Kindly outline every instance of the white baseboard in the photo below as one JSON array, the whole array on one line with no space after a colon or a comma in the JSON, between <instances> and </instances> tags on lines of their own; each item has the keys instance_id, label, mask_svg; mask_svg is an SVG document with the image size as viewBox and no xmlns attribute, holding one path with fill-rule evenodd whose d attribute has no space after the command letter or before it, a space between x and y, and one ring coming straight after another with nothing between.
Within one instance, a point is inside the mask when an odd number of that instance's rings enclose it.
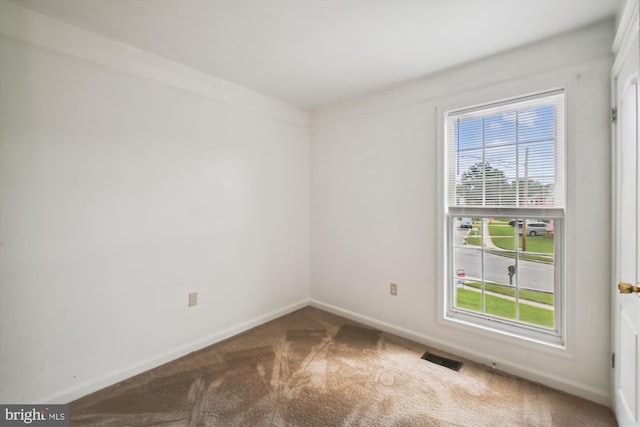
<instances>
[{"instance_id":1,"label":"white baseboard","mask_svg":"<svg viewBox=\"0 0 640 427\"><path fill-rule=\"evenodd\" d=\"M502 371L574 395L581 397L611 408L611 399L608 390L602 390L568 379L554 375L516 363L510 360L497 358L493 355L486 354L432 337L373 318L320 301L312 299L310 305L326 311L408 339L476 362L490 366L491 361L497 363Z\"/></svg>"},{"instance_id":2,"label":"white baseboard","mask_svg":"<svg viewBox=\"0 0 640 427\"><path fill-rule=\"evenodd\" d=\"M310 301L306 299L249 320L227 329L167 351L153 357L107 373L99 376L76 386L70 387L48 396L37 399L35 403L65 404L116 383L191 353L260 325L309 305Z\"/></svg>"}]
</instances>

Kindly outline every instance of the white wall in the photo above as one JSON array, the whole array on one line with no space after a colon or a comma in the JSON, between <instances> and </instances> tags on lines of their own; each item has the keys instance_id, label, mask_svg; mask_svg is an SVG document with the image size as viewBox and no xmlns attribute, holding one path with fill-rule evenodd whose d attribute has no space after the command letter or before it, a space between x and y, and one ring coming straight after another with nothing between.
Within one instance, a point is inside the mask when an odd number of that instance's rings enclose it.
<instances>
[{"instance_id":1,"label":"white wall","mask_svg":"<svg viewBox=\"0 0 640 427\"><path fill-rule=\"evenodd\" d=\"M0 397L2 403L65 402L309 303L309 134L307 113L101 37L3 2L0 47ZM187 308L188 292L199 292L199 306Z\"/></svg>"},{"instance_id":2,"label":"white wall","mask_svg":"<svg viewBox=\"0 0 640 427\"><path fill-rule=\"evenodd\" d=\"M608 120L610 51L614 31L613 22L603 23L461 67L395 89L313 113L311 149L311 296L314 305L436 346L522 376L609 405L609 234L609 124ZM441 320L442 306L442 207L439 203L441 181L435 108L446 106L462 107L557 87L566 87L568 100L568 168L567 249L567 349L562 350ZM389 282L398 282L398 297L389 296Z\"/></svg>"}]
</instances>

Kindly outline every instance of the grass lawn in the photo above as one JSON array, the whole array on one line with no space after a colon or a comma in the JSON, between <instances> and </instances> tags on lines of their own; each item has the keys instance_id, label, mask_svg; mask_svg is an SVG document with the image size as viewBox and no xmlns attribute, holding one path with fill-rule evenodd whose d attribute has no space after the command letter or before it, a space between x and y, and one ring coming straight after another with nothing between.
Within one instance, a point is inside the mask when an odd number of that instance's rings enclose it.
<instances>
[{"instance_id":1,"label":"grass lawn","mask_svg":"<svg viewBox=\"0 0 640 427\"><path fill-rule=\"evenodd\" d=\"M493 223L489 225L489 232L495 245L506 250L514 250L515 237L515 228L503 223ZM553 234L545 234L547 235L535 236L527 236L526 240L527 246L527 252L536 252L540 253L553 254L554 248L554 238ZM522 236L518 236L518 241L519 249L522 249Z\"/></svg>"},{"instance_id":2,"label":"grass lawn","mask_svg":"<svg viewBox=\"0 0 640 427\"><path fill-rule=\"evenodd\" d=\"M526 236L526 252L534 252L544 254L550 254L551 256L525 254L520 255L522 259L527 259L548 262L553 262L554 240L553 233L539 236ZM493 220L488 226L490 236L493 243L499 248L510 251L514 251L515 247L515 237L516 229L508 225L507 221ZM482 240L480 231L476 228L471 231L467 238L468 245L482 246ZM522 236L518 236L518 241L519 249L522 250ZM480 228L482 223L474 223L474 226ZM500 255L509 255L500 252ZM485 240L489 237L485 235Z\"/></svg>"},{"instance_id":3,"label":"grass lawn","mask_svg":"<svg viewBox=\"0 0 640 427\"><path fill-rule=\"evenodd\" d=\"M554 294L521 289L519 292L519 297L520 299L532 301L553 306L554 302ZM485 283L485 290L513 297L515 297L515 289L511 287L507 286ZM463 285L479 289L481 288L481 283L477 282L467 282Z\"/></svg>"},{"instance_id":4,"label":"grass lawn","mask_svg":"<svg viewBox=\"0 0 640 427\"><path fill-rule=\"evenodd\" d=\"M554 311L531 306L524 304L520 304L520 321L546 327L554 327ZM486 313L505 318L511 319L515 319L516 310L515 309L515 302L489 295L485 295ZM463 289L457 289L456 302L456 307L467 309L472 311L481 312L482 308L482 294L474 291Z\"/></svg>"},{"instance_id":5,"label":"grass lawn","mask_svg":"<svg viewBox=\"0 0 640 427\"><path fill-rule=\"evenodd\" d=\"M480 246L482 243L481 237L479 236L469 236L467 239L467 244L471 245Z\"/></svg>"},{"instance_id":6,"label":"grass lawn","mask_svg":"<svg viewBox=\"0 0 640 427\"><path fill-rule=\"evenodd\" d=\"M498 221L494 220L494 221L488 224L489 229L489 233L490 233L492 237L503 236L509 236L514 237L515 231L514 227L508 225L508 223L503 221Z\"/></svg>"},{"instance_id":7,"label":"grass lawn","mask_svg":"<svg viewBox=\"0 0 640 427\"><path fill-rule=\"evenodd\" d=\"M466 241L470 245L474 245L479 246L482 244L480 232L478 229L478 224L483 224L481 223L474 222L474 226L475 227L470 230Z\"/></svg>"}]
</instances>

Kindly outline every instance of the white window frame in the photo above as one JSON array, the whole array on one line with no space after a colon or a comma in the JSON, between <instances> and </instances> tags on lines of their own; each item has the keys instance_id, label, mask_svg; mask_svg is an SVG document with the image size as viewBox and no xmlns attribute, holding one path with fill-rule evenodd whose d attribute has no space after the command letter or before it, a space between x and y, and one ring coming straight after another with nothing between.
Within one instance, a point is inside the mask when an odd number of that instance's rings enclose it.
<instances>
[{"instance_id":1,"label":"white window frame","mask_svg":"<svg viewBox=\"0 0 640 427\"><path fill-rule=\"evenodd\" d=\"M566 288L566 254L567 236L566 229L567 205L566 201L568 184L567 162L568 152L568 91L566 87L556 87L529 93L471 105L462 103L457 104L455 108L437 108L438 132L438 142L440 146L439 169L442 210L442 225L445 231L442 235L441 246L444 250L443 270L439 276L443 284L441 296L441 319L446 322L450 321L506 336L513 337L566 350L567 313L565 304ZM532 97L541 97L553 92L560 92L564 95L563 128L562 148L564 155L562 159L564 171L563 188L562 192L564 199L559 208L504 207L450 207L449 203L447 120L450 114L475 109L488 109L498 104L511 105ZM541 328L455 307L454 250L455 243L454 228L455 217L465 217L524 218L533 218L540 217L555 219L554 260L555 291L554 306L555 324L553 329Z\"/></svg>"}]
</instances>

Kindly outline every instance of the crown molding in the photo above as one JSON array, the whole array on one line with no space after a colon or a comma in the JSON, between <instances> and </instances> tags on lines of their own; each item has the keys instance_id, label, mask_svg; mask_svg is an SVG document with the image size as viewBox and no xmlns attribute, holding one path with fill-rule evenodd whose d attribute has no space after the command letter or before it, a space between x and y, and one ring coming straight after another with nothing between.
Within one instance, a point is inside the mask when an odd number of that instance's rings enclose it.
<instances>
[{"instance_id":1,"label":"crown molding","mask_svg":"<svg viewBox=\"0 0 640 427\"><path fill-rule=\"evenodd\" d=\"M638 35L639 29L639 17L640 19L639 8L640 2L637 0L627 0L621 15L617 28L616 33L612 47L612 52L617 56L613 66L614 74L617 74L616 70L618 70L632 47L634 38Z\"/></svg>"},{"instance_id":2,"label":"crown molding","mask_svg":"<svg viewBox=\"0 0 640 427\"><path fill-rule=\"evenodd\" d=\"M212 99L265 117L305 127L309 126L309 112L280 100L250 90L162 57L52 18L6 0L0 0L0 34L4 36L60 54L77 58L152 80Z\"/></svg>"}]
</instances>

